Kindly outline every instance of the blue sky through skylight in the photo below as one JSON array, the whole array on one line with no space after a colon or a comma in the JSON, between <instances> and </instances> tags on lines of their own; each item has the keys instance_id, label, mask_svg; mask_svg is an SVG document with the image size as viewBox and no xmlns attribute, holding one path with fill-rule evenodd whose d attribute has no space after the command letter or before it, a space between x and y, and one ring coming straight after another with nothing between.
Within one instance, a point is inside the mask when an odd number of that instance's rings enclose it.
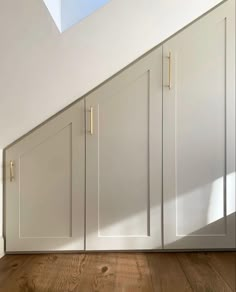
<instances>
[{"instance_id":1,"label":"blue sky through skylight","mask_svg":"<svg viewBox=\"0 0 236 292\"><path fill-rule=\"evenodd\" d=\"M73 25L77 23L110 1L111 0L43 0L61 33Z\"/></svg>"}]
</instances>

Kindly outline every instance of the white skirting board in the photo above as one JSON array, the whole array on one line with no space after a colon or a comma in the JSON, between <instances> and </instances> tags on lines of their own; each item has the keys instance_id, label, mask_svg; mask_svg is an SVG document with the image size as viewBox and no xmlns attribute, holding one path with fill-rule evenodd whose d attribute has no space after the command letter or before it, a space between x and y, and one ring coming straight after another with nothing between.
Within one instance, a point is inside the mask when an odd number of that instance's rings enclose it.
<instances>
[{"instance_id":1,"label":"white skirting board","mask_svg":"<svg viewBox=\"0 0 236 292\"><path fill-rule=\"evenodd\" d=\"M0 237L0 258L1 258L5 255L4 248L4 238L2 237Z\"/></svg>"}]
</instances>

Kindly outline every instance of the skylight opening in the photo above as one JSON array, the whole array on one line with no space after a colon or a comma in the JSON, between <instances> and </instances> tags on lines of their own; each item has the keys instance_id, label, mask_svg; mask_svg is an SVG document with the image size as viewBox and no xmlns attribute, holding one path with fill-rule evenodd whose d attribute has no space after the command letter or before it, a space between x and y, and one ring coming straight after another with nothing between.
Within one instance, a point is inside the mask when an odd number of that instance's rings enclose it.
<instances>
[{"instance_id":1,"label":"skylight opening","mask_svg":"<svg viewBox=\"0 0 236 292\"><path fill-rule=\"evenodd\" d=\"M43 0L51 15L60 32L64 32L65 30L79 22L84 18L90 15L110 1L111 0Z\"/></svg>"}]
</instances>

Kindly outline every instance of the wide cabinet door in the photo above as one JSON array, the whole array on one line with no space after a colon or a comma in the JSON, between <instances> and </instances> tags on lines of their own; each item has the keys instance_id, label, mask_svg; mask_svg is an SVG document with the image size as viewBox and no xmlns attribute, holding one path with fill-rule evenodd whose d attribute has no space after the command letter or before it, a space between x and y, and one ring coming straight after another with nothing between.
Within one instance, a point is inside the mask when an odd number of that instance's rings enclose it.
<instances>
[{"instance_id":1,"label":"wide cabinet door","mask_svg":"<svg viewBox=\"0 0 236 292\"><path fill-rule=\"evenodd\" d=\"M163 111L164 120L163 125L163 150L164 232L164 242L165 248L189 249L212 248L235 248L235 117L235 88L234 69L235 65L234 14L234 1L229 1L164 44L163 55L164 78Z\"/></svg>"},{"instance_id":2,"label":"wide cabinet door","mask_svg":"<svg viewBox=\"0 0 236 292\"><path fill-rule=\"evenodd\" d=\"M124 71L109 82L88 96L86 100L87 121L86 126L87 131L86 140L86 250L106 250L157 249L162 246L161 228L162 168L162 48L159 48Z\"/></svg>"},{"instance_id":3,"label":"wide cabinet door","mask_svg":"<svg viewBox=\"0 0 236 292\"><path fill-rule=\"evenodd\" d=\"M6 184L6 252L25 251L79 250L84 250L84 218L85 144L84 121L84 101L81 101L57 116L6 150L5 154L6 168L5 174Z\"/></svg>"}]
</instances>

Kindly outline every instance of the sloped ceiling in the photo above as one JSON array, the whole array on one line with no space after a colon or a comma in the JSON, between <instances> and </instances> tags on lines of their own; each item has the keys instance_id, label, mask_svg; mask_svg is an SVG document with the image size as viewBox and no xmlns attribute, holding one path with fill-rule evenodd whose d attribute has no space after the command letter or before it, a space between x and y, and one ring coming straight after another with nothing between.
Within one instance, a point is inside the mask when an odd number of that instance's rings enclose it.
<instances>
[{"instance_id":1,"label":"sloped ceiling","mask_svg":"<svg viewBox=\"0 0 236 292\"><path fill-rule=\"evenodd\" d=\"M222 1L220 0L112 0L92 14L61 34L56 27L54 22L42 0L1 0L0 19L0 109L0 148L3 148L60 110L92 89L120 70L128 64Z\"/></svg>"}]
</instances>

